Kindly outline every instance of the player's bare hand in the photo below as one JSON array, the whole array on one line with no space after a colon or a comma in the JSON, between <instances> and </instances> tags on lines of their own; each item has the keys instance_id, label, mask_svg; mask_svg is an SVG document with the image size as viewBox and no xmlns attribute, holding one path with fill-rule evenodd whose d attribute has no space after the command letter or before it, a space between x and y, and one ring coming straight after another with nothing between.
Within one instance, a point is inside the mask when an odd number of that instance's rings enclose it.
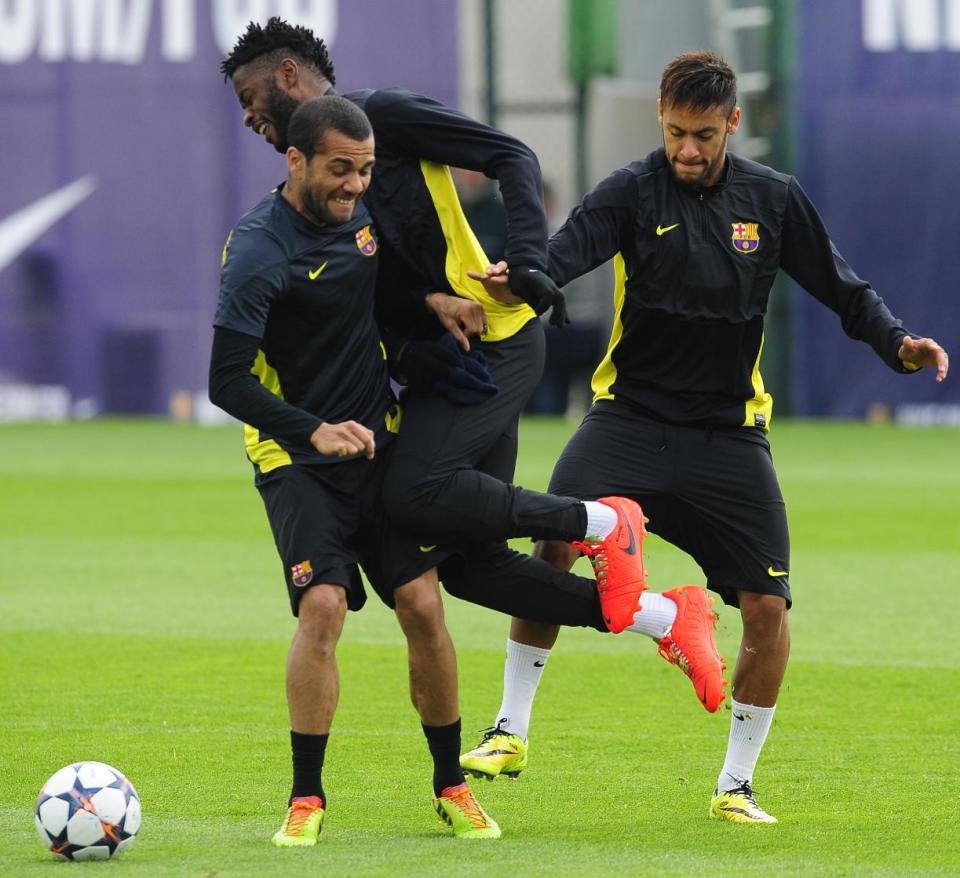
<instances>
[{"instance_id":1,"label":"player's bare hand","mask_svg":"<svg viewBox=\"0 0 960 878\"><path fill-rule=\"evenodd\" d=\"M454 338L464 351L470 351L469 335L484 335L488 330L487 318L482 304L461 297L440 292L426 295L426 308L436 315L441 324Z\"/></svg>"},{"instance_id":2,"label":"player's bare hand","mask_svg":"<svg viewBox=\"0 0 960 878\"><path fill-rule=\"evenodd\" d=\"M481 283L488 294L497 301L506 304L521 304L524 300L513 293L509 287L509 269L506 261L502 261L488 266L484 273L468 272L469 277Z\"/></svg>"},{"instance_id":3,"label":"player's bare hand","mask_svg":"<svg viewBox=\"0 0 960 878\"><path fill-rule=\"evenodd\" d=\"M898 352L899 359L903 362L919 368L936 368L936 381L941 382L947 378L949 363L949 359L945 350L935 341L929 338L914 338L905 336Z\"/></svg>"},{"instance_id":4,"label":"player's bare hand","mask_svg":"<svg viewBox=\"0 0 960 878\"><path fill-rule=\"evenodd\" d=\"M373 432L354 420L338 423L325 423L316 429L310 438L310 442L317 451L324 455L346 457L364 453L368 459L373 459L375 452L375 441Z\"/></svg>"}]
</instances>

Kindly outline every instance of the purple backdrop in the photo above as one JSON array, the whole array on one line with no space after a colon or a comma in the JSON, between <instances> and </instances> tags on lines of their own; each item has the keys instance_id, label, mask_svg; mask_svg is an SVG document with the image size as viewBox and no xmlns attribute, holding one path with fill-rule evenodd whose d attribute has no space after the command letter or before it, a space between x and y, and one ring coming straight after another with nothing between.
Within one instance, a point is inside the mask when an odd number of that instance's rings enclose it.
<instances>
[{"instance_id":1,"label":"purple backdrop","mask_svg":"<svg viewBox=\"0 0 960 878\"><path fill-rule=\"evenodd\" d=\"M860 275L869 280L908 329L938 338L959 365L960 303L956 287L960 261L957 231L960 226L956 148L960 135L960 22L950 18L946 1L865 0L837 3L827 0L796 3L798 49L796 135L799 179L822 213L838 248ZM862 417L873 402L896 407L905 402L956 406L960 401L960 375L938 386L929 373L901 378L885 367L867 346L847 340L836 317L801 290L795 291L793 366L794 402L798 414Z\"/></svg>"},{"instance_id":2,"label":"purple backdrop","mask_svg":"<svg viewBox=\"0 0 960 878\"><path fill-rule=\"evenodd\" d=\"M165 411L172 392L205 389L211 315L216 301L220 249L231 224L284 176L282 157L244 128L232 91L218 72L218 64L248 20L278 13L311 25L329 42L340 90L401 84L454 104L457 99L456 4L443 0L370 0L362 5L335 0L68 0L6 0L0 3L0 112L6 128L0 174L0 382L64 384L91 409Z\"/></svg>"}]
</instances>

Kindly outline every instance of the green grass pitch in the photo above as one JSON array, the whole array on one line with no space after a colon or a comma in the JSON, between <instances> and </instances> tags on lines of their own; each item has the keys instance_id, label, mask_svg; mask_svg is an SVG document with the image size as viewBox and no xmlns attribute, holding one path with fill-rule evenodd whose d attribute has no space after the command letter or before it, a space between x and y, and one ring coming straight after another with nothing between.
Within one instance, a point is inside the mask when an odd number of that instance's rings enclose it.
<instances>
[{"instance_id":1,"label":"green grass pitch","mask_svg":"<svg viewBox=\"0 0 960 878\"><path fill-rule=\"evenodd\" d=\"M331 806L319 848L305 851L276 850L268 843L282 816L290 776L282 668L292 626L275 551L236 431L161 422L102 421L58 426L5 426L0 439L0 875L37 876L104 870L114 876L458 875L578 875L895 876L960 874L960 618L957 585L960 580L960 434L859 425L777 423L771 438L792 521L793 653L776 720L755 779L759 801L782 821L775 827L743 827L707 820L708 800L726 747L729 713L706 715L682 674L656 657L652 642L638 636L564 631L541 685L531 731L531 767L519 781L480 785L479 797L505 829L502 841L464 844L446 836L430 809L429 757L406 691L405 650L396 621L373 597L364 611L349 618L341 645L342 693L324 775ZM135 847L119 862L92 866L57 864L35 839L32 810L38 788L55 769L82 758L106 761L125 771L141 792L145 823ZM465 744L492 719L499 702L507 619L448 598L448 620L459 652ZM529 420L523 423L518 483L541 488L572 426L557 421ZM653 537L646 543L653 588L700 581L693 562ZM739 639L739 616L725 608L720 625L721 652L732 657Z\"/></svg>"}]
</instances>

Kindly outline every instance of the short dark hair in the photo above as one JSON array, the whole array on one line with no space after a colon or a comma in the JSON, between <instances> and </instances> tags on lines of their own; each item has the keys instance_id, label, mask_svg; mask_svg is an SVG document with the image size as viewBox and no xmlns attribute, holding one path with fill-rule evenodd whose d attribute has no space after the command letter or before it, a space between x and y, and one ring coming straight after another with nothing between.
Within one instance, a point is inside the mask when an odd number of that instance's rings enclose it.
<instances>
[{"instance_id":1,"label":"short dark hair","mask_svg":"<svg viewBox=\"0 0 960 878\"><path fill-rule=\"evenodd\" d=\"M263 26L251 21L246 30L238 39L233 49L219 67L225 78L230 80L238 68L258 59L277 54L275 61L278 65L284 54L294 55L299 60L322 75L331 85L335 85L334 67L323 39L316 38L312 30L305 27L292 25L275 15Z\"/></svg>"},{"instance_id":2,"label":"short dark hair","mask_svg":"<svg viewBox=\"0 0 960 878\"><path fill-rule=\"evenodd\" d=\"M709 51L696 51L681 54L672 60L663 71L660 86L661 107L665 108L669 106L687 107L696 112L701 112L720 105L727 117L732 113L737 101L736 75L733 70L721 56Z\"/></svg>"},{"instance_id":3,"label":"short dark hair","mask_svg":"<svg viewBox=\"0 0 960 878\"><path fill-rule=\"evenodd\" d=\"M287 134L287 143L301 151L309 161L317 152L323 152L326 132L333 129L353 140L360 141L366 140L372 133L372 128L366 114L354 104L343 97L332 95L308 100L297 108L290 118Z\"/></svg>"}]
</instances>

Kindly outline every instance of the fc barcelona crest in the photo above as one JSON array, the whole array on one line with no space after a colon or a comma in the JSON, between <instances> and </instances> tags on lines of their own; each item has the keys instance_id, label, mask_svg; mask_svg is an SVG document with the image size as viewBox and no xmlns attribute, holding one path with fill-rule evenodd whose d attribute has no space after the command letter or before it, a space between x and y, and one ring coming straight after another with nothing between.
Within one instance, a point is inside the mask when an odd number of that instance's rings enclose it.
<instances>
[{"instance_id":1,"label":"fc barcelona crest","mask_svg":"<svg viewBox=\"0 0 960 878\"><path fill-rule=\"evenodd\" d=\"M310 561L306 560L291 567L292 581L293 585L297 587L305 587L312 581L314 573Z\"/></svg>"},{"instance_id":2,"label":"fc barcelona crest","mask_svg":"<svg viewBox=\"0 0 960 878\"><path fill-rule=\"evenodd\" d=\"M375 254L377 250L377 243L372 233L369 224L356 233L357 246L364 255L371 256Z\"/></svg>"},{"instance_id":3,"label":"fc barcelona crest","mask_svg":"<svg viewBox=\"0 0 960 878\"><path fill-rule=\"evenodd\" d=\"M734 249L743 253L751 253L757 250L759 245L759 224L753 223L736 222L732 224L732 234L731 238Z\"/></svg>"}]
</instances>

